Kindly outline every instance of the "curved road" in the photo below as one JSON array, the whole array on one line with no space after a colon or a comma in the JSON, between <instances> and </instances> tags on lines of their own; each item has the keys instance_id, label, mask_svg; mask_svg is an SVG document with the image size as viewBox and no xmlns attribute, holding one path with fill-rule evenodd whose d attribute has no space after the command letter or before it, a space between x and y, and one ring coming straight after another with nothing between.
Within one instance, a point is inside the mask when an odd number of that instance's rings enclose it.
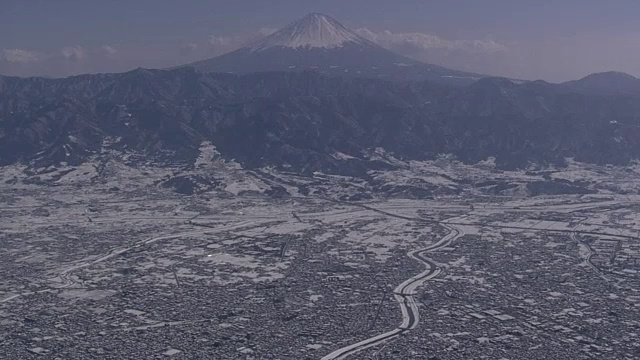
<instances>
[{"instance_id":1,"label":"curved road","mask_svg":"<svg viewBox=\"0 0 640 360\"><path fill-rule=\"evenodd\" d=\"M408 279L399 285L394 290L394 296L400 307L402 314L402 323L396 328L387 332L344 347L333 352L323 357L322 360L344 359L347 357L370 347L378 345L397 337L412 329L416 328L420 320L418 304L414 297L416 294L415 290L423 284L439 275L442 271L433 260L426 256L428 253L436 251L451 244L456 239L464 235L464 231L448 226L446 223L454 218L443 221L443 225L451 231L439 241L431 246L409 252L407 255L411 258L422 263L426 266L426 270Z\"/></svg>"},{"instance_id":2,"label":"curved road","mask_svg":"<svg viewBox=\"0 0 640 360\"><path fill-rule=\"evenodd\" d=\"M416 288L439 275L441 271L433 261L424 255L447 246L453 241L465 234L461 227L456 228L456 225L465 226L476 226L503 229L510 229L533 230L535 226L531 227L477 223L465 223L454 221L455 219L467 216L465 215L448 219L443 221L431 220L400 215L358 203L359 207L389 216L407 220L428 223L439 223L449 229L450 233L435 244L429 247L409 252L408 256L426 265L426 270L400 284L394 291L394 296L401 309L403 322L396 329L339 349L323 357L322 360L344 359L351 355L370 347L382 344L401 335L417 326L420 320L418 306L414 298ZM572 239L588 249L588 253L583 260L599 274L600 270L590 261L594 252L588 245L576 239L578 234L608 236L638 240L634 236L607 234L594 231L578 231L580 224L573 229L538 229L553 232L568 233ZM576 204L555 206L552 208L570 212L612 205L617 205L617 203L599 202L591 204Z\"/></svg>"}]
</instances>

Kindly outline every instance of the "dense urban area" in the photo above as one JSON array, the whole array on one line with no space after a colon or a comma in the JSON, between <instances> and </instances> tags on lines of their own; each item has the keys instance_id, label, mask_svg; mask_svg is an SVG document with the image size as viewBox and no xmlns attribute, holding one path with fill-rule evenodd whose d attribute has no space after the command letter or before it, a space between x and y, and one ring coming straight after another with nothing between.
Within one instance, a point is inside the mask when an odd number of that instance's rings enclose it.
<instances>
[{"instance_id":1,"label":"dense urban area","mask_svg":"<svg viewBox=\"0 0 640 360\"><path fill-rule=\"evenodd\" d=\"M640 167L611 168L573 163L568 168L551 171L504 172L488 164L471 166L447 160L409 164L400 170L371 172L372 181L316 173L308 177L266 169L248 171L227 160L199 161L192 170L127 165L121 158L101 163L33 170L17 165L2 168L0 195L0 271L0 342L5 358L99 359L144 358L290 359L397 358L450 359L634 359L638 357L640 243L638 239L640 197L634 180ZM581 180L585 191L579 194L547 194L558 180ZM219 176L215 187L203 188L194 181L207 172ZM182 194L185 176L196 183L191 195Z\"/></svg>"}]
</instances>

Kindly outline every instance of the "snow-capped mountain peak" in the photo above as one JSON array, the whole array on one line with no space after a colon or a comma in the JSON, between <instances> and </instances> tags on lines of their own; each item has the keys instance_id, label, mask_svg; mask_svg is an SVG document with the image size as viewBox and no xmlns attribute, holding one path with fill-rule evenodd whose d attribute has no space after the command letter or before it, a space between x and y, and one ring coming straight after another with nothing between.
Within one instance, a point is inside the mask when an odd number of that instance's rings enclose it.
<instances>
[{"instance_id":1,"label":"snow-capped mountain peak","mask_svg":"<svg viewBox=\"0 0 640 360\"><path fill-rule=\"evenodd\" d=\"M320 14L310 14L278 31L254 43L220 56L186 65L194 68L201 72L219 72L241 74L260 72L291 72L310 71L335 76L382 78L390 80L415 81L428 80L441 81L447 83L470 83L482 76L426 64L393 52L378 45L353 32L331 17Z\"/></svg>"},{"instance_id":2,"label":"snow-capped mountain peak","mask_svg":"<svg viewBox=\"0 0 640 360\"><path fill-rule=\"evenodd\" d=\"M334 19L326 15L314 13L310 14L278 31L262 39L249 47L253 51L260 51L275 47L298 48L334 48L341 47L349 43L353 43L361 45L372 45L372 43L350 30Z\"/></svg>"}]
</instances>

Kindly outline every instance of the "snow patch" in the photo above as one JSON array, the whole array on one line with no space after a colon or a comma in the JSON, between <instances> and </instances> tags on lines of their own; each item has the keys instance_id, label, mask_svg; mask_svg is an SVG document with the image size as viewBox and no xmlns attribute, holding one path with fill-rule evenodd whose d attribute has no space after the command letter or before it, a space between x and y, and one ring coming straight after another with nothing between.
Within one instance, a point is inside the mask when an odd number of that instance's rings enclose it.
<instances>
[{"instance_id":1,"label":"snow patch","mask_svg":"<svg viewBox=\"0 0 640 360\"><path fill-rule=\"evenodd\" d=\"M373 44L347 28L334 19L328 16L320 14L310 14L298 21L264 38L249 48L253 52L261 51L276 47L299 48L337 48L349 43L353 43L368 46L372 46Z\"/></svg>"},{"instance_id":2,"label":"snow patch","mask_svg":"<svg viewBox=\"0 0 640 360\"><path fill-rule=\"evenodd\" d=\"M194 164L194 168L198 169L202 167L205 167L212 164L214 157L221 154L216 150L216 148L211 142L207 141L203 141L201 144L199 149L200 153Z\"/></svg>"}]
</instances>

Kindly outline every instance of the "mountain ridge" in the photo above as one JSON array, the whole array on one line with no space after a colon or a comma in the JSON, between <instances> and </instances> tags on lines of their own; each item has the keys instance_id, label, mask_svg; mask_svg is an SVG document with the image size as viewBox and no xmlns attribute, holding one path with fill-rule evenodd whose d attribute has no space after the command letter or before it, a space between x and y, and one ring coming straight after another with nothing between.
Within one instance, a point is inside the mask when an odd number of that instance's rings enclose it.
<instances>
[{"instance_id":1,"label":"mountain ridge","mask_svg":"<svg viewBox=\"0 0 640 360\"><path fill-rule=\"evenodd\" d=\"M503 169L523 168L533 164L561 164L570 157L587 162L621 164L640 157L640 104L635 98L585 95L558 90L558 86L531 83L517 84L504 79L485 79L472 86L460 88L429 82L400 83L384 80L329 77L313 72L279 72L242 75L206 74L185 68L173 70L136 70L123 74L89 75L64 79L4 78L0 103L0 164L26 163L45 167L63 162L80 163L105 151L138 152L158 161L192 163L202 141L210 141L226 158L235 159L249 167L284 166L293 170L365 174L372 165L367 157L377 148L382 148L400 158L417 160L432 159L441 154L452 154L463 162L474 163L493 157ZM345 155L342 160L334 157L337 152Z\"/></svg>"},{"instance_id":2,"label":"mountain ridge","mask_svg":"<svg viewBox=\"0 0 640 360\"><path fill-rule=\"evenodd\" d=\"M609 71L607 72L594 73L577 80L567 82L560 84L565 88L577 92L595 95L633 96L640 96L640 79L626 73L615 71Z\"/></svg>"}]
</instances>

